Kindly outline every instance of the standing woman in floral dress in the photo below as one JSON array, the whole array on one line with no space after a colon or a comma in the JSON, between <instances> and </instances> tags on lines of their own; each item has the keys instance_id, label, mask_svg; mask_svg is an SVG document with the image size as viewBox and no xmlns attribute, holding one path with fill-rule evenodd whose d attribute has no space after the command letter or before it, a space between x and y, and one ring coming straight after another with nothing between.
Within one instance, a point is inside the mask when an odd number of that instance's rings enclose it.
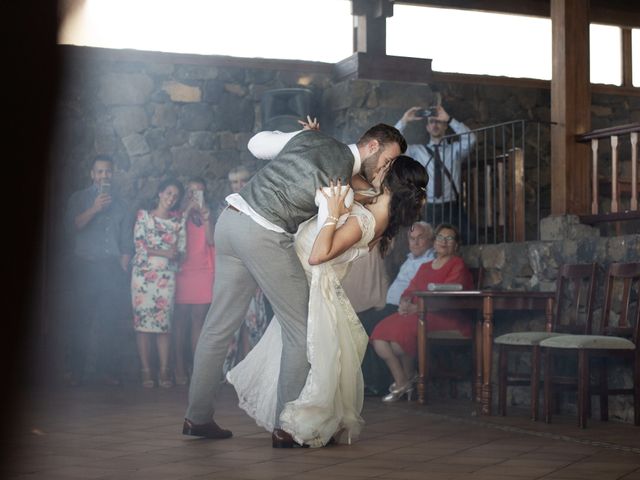
<instances>
[{"instance_id":1,"label":"standing woman in floral dress","mask_svg":"<svg viewBox=\"0 0 640 480\"><path fill-rule=\"evenodd\" d=\"M179 257L185 253L186 240L184 220L174 214L183 193L183 187L177 180L165 180L159 187L156 206L151 210L139 210L134 229L135 255L133 261L131 288L137 346L141 364L142 386L146 388L153 388L155 384L151 369L151 359L152 341L156 343L159 370L158 383L162 388L169 388L173 385L169 370L170 340L169 335L174 304L175 276L179 263Z\"/></svg>"}]
</instances>

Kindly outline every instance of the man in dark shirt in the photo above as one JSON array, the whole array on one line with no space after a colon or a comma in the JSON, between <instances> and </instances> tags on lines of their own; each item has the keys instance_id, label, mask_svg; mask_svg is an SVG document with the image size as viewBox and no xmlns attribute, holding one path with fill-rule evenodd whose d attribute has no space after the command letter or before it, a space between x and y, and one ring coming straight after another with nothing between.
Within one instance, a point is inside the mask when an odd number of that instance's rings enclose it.
<instances>
[{"instance_id":1,"label":"man in dark shirt","mask_svg":"<svg viewBox=\"0 0 640 480\"><path fill-rule=\"evenodd\" d=\"M91 171L92 185L73 194L69 199L66 214L66 224L74 236L73 281L72 302L74 306L67 335L67 380L70 385L79 385L83 380L87 354L91 339L91 331L95 327L96 337L96 372L108 384L118 384L120 372L120 349L122 345L126 315L129 309L129 281L128 270L132 252L132 223L133 219L124 203L111 189L113 162L109 156L99 155L94 160Z\"/></svg>"}]
</instances>

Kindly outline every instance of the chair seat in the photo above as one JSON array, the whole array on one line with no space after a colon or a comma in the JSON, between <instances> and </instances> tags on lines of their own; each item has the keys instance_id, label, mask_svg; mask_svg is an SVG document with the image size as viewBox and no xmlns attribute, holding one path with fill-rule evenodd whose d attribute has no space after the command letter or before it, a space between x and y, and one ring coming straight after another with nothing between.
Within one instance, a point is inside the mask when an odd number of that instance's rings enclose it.
<instances>
[{"instance_id":1,"label":"chair seat","mask_svg":"<svg viewBox=\"0 0 640 480\"><path fill-rule=\"evenodd\" d=\"M540 344L541 347L554 348L577 349L595 349L630 350L635 349L635 344L628 339L614 336L588 335L559 335L542 341Z\"/></svg>"},{"instance_id":2,"label":"chair seat","mask_svg":"<svg viewBox=\"0 0 640 480\"><path fill-rule=\"evenodd\" d=\"M561 335L560 333L541 331L532 331L530 332L513 332L499 336L500 337L495 338L494 343L497 344L519 346L519 345L526 346L540 345L540 342L551 337Z\"/></svg>"}]
</instances>

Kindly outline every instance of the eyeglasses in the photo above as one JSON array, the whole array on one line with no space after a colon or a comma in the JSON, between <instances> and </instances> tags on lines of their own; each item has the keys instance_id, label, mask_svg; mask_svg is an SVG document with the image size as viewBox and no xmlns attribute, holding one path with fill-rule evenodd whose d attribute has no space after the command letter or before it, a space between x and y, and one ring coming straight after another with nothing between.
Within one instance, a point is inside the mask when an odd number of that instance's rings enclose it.
<instances>
[{"instance_id":1,"label":"eyeglasses","mask_svg":"<svg viewBox=\"0 0 640 480\"><path fill-rule=\"evenodd\" d=\"M456 240L454 236L448 236L440 235L436 235L435 240L437 241L446 243L453 242Z\"/></svg>"}]
</instances>

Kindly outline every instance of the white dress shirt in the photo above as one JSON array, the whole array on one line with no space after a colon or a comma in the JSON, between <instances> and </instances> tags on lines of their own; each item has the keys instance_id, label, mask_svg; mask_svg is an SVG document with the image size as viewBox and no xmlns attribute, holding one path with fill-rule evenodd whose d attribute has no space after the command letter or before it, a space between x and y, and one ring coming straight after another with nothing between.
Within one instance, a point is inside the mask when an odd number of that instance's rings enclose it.
<instances>
[{"instance_id":1,"label":"white dress shirt","mask_svg":"<svg viewBox=\"0 0 640 480\"><path fill-rule=\"evenodd\" d=\"M461 135L460 141L439 144L440 158L450 173L455 185L455 190L460 193L461 160L466 157L477 142L475 134L471 133L467 135ZM427 145L415 144L408 145L406 154L422 164L426 169L430 179L434 179L434 161L427 147L433 152L437 146L430 141ZM434 191L434 182L430 181L427 186L427 194L428 204L452 202L457 200L455 192L447 175L443 172L442 178L443 194L441 198L435 198ZM461 122L451 118L449 125L456 134L462 134L470 132L469 128ZM395 126L403 134L407 125L400 119Z\"/></svg>"},{"instance_id":2,"label":"white dress shirt","mask_svg":"<svg viewBox=\"0 0 640 480\"><path fill-rule=\"evenodd\" d=\"M397 276L387 291L387 296L386 300L387 304L399 305L401 296L415 276L421 265L435 259L435 250L431 247L422 255L417 257L410 253L407 255L407 259L401 266Z\"/></svg>"},{"instance_id":3,"label":"white dress shirt","mask_svg":"<svg viewBox=\"0 0 640 480\"><path fill-rule=\"evenodd\" d=\"M263 160L271 160L276 157L288 142L296 135L305 130L300 130L293 132L267 131L259 132L250 139L248 143L248 150L257 158ZM227 203L248 216L262 227L275 232L281 233L285 233L285 230L269 221L257 213L238 193L233 193L225 198ZM318 215L318 226L321 226L328 215L328 209L326 199L320 192L316 192L315 201L319 208ZM353 144L348 145L354 157L353 175L359 173L361 166L361 159L357 146ZM345 200L345 204L348 208L353 201L353 191ZM324 187L325 192L329 194L328 187Z\"/></svg>"}]
</instances>

